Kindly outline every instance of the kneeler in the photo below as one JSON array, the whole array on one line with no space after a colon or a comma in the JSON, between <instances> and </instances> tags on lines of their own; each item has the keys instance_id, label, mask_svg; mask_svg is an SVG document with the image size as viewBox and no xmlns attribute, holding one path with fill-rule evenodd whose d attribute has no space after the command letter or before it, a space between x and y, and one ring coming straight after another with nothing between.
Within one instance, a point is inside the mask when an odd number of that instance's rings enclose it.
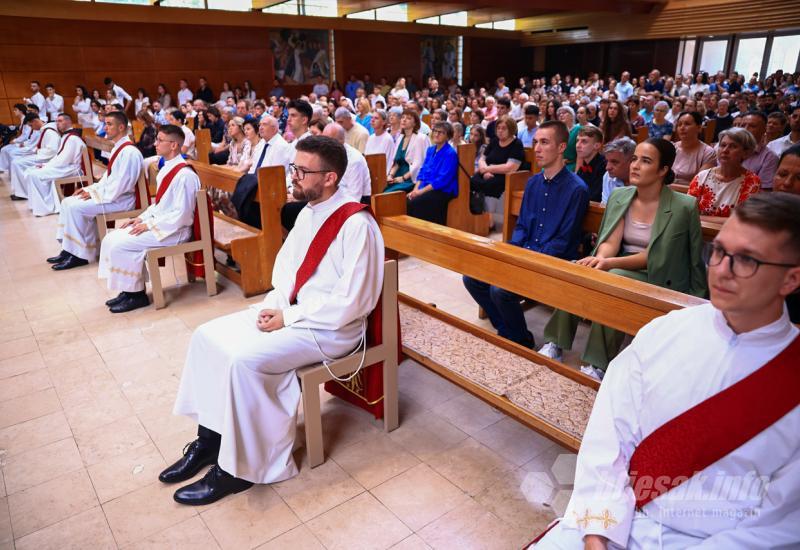
<instances>
[{"instance_id":1,"label":"kneeler","mask_svg":"<svg viewBox=\"0 0 800 550\"><path fill-rule=\"evenodd\" d=\"M383 386L383 363L379 362L362 368L351 380L344 382L335 380L324 383L326 391L371 413L378 419L383 418L383 401L384 397ZM297 272L294 288L290 297L290 304L294 304L299 291L314 273L346 220L351 216L363 210L372 215L371 211L367 205L353 202L343 204L324 222L313 238L305 257ZM367 320L366 337L366 347L382 343L382 303L380 298ZM398 321L398 357L402 356L399 336L400 326ZM399 319L399 309L397 313Z\"/></svg>"},{"instance_id":2,"label":"kneeler","mask_svg":"<svg viewBox=\"0 0 800 550\"><path fill-rule=\"evenodd\" d=\"M796 391L800 384L800 371L798 365L800 354L800 335L781 352L745 378L701 402L662 425L643 439L634 451L629 464L630 481L636 500L636 508L640 510L651 501L679 485L737 449L768 428L800 404L800 394ZM539 541L558 522L554 522L546 531L538 536L532 543ZM669 482L654 484L654 480L666 480Z\"/></svg>"}]
</instances>

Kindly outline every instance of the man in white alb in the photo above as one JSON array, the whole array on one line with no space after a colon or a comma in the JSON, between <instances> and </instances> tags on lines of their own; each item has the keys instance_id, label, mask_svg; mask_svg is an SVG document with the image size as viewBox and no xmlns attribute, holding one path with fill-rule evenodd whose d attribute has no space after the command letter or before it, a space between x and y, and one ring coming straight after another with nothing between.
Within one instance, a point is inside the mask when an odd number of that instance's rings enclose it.
<instances>
[{"instance_id":1,"label":"man in white alb","mask_svg":"<svg viewBox=\"0 0 800 550\"><path fill-rule=\"evenodd\" d=\"M55 122L47 123L37 115L30 113L25 116L32 128L32 139L35 135L35 140L32 145L25 145L12 153L9 158L9 179L12 192L11 200L27 200L28 196L27 188L24 184L24 175L27 170L38 165L43 165L55 156L58 150L61 139L60 129L67 122Z\"/></svg>"},{"instance_id":2,"label":"man in white alb","mask_svg":"<svg viewBox=\"0 0 800 550\"><path fill-rule=\"evenodd\" d=\"M16 158L11 167L11 183L13 194L12 199L16 198L33 199L36 192L31 188L33 181L41 181L28 176L35 171L37 176L41 174L46 175L52 173L57 177L63 177L79 174L82 150L78 142L83 143L79 136L73 134L71 117L63 113L57 117L56 121L44 124L41 128L41 132L35 154Z\"/></svg>"},{"instance_id":3,"label":"man in white alb","mask_svg":"<svg viewBox=\"0 0 800 550\"><path fill-rule=\"evenodd\" d=\"M295 369L355 351L365 330L366 319L377 303L382 288L384 251L383 240L375 220L363 210L339 216L353 207L353 201L336 188L346 168L347 158L344 146L325 136L311 136L297 144L297 154L292 168L295 197L309 201L277 256L273 272L274 289L258 304L245 311L222 317L201 326L193 333L173 413L188 416L199 424L197 439L186 447L183 457L159 475L161 482L174 483L189 480L206 465L214 465L201 480L175 491L175 501L193 505L208 504L230 494L243 491L254 485L278 482L295 476L299 471L292 456L297 411L301 394ZM325 252L318 266L306 280L298 271L311 246ZM328 248L319 244L320 227L328 220L339 222L326 233L335 237Z\"/></svg>"},{"instance_id":4,"label":"man in white alb","mask_svg":"<svg viewBox=\"0 0 800 550\"><path fill-rule=\"evenodd\" d=\"M98 182L78 190L71 196L62 200L56 237L63 249L59 255L47 259L47 262L53 264L52 269L58 271L79 267L97 259L99 246L97 227L95 221L96 216L116 212L133 210L136 200L136 186L142 169L143 159L140 152L127 135L128 119L122 112L114 111L106 116L106 138L114 142L109 163L105 173Z\"/></svg>"},{"instance_id":5,"label":"man in white alb","mask_svg":"<svg viewBox=\"0 0 800 550\"><path fill-rule=\"evenodd\" d=\"M28 207L37 218L60 212L60 202L54 180L66 177L83 175L89 168L84 166L86 146L77 131L73 129L71 116L65 113L60 113L57 119L57 123L61 136L59 147L55 156L42 165L37 165L24 171L22 179L22 185L29 198Z\"/></svg>"},{"instance_id":6,"label":"man in white alb","mask_svg":"<svg viewBox=\"0 0 800 550\"><path fill-rule=\"evenodd\" d=\"M106 302L112 313L120 313L147 306L149 302L145 289L145 262L147 250L179 244L192 238L196 197L196 193L200 188L199 178L180 155L184 137L183 131L173 124L160 127L156 142L156 152L166 161L157 176L157 193L155 202L136 218L125 222L120 228L107 234L101 244L98 277L107 280L109 290L121 292L117 297Z\"/></svg>"},{"instance_id":7,"label":"man in white alb","mask_svg":"<svg viewBox=\"0 0 800 550\"><path fill-rule=\"evenodd\" d=\"M23 126L28 129L24 139L19 139L0 149L0 171L10 171L10 168L17 158L35 154L41 130L45 123L40 119L38 114L34 112L27 112L24 116L22 122ZM56 139L58 136L56 126L53 124Z\"/></svg>"},{"instance_id":8,"label":"man in white alb","mask_svg":"<svg viewBox=\"0 0 800 550\"><path fill-rule=\"evenodd\" d=\"M787 296L800 287L800 196L783 193L759 193L737 207L712 244L708 255L711 303L672 312L643 326L629 347L611 363L599 391L580 448L572 496L563 519L533 545L537 550L560 549L763 549L800 547L800 413L799 329L791 324L784 302Z\"/></svg>"}]
</instances>

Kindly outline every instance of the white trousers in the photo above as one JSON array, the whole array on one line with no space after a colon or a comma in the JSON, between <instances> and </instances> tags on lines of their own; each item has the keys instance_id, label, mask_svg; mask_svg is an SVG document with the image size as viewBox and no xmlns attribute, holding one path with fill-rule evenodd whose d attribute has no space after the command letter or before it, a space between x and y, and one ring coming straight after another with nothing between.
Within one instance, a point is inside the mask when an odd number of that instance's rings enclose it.
<instances>
[{"instance_id":1,"label":"white trousers","mask_svg":"<svg viewBox=\"0 0 800 550\"><path fill-rule=\"evenodd\" d=\"M192 337L174 409L174 414L185 415L222 436L218 464L225 471L239 478L262 484L277 482L293 477L299 472L292 456L296 427L296 417L301 394L295 369L320 362L324 359L314 339L329 357L341 357L353 350L359 341L361 326L359 321L340 331L321 331L288 327L269 333L260 331L256 326L258 307L253 308L215 319L198 327Z\"/></svg>"},{"instance_id":2,"label":"white trousers","mask_svg":"<svg viewBox=\"0 0 800 550\"><path fill-rule=\"evenodd\" d=\"M12 163L17 159L24 156L33 156L35 152L31 147L20 147L16 144L10 144L0 149L0 171L9 171Z\"/></svg>"},{"instance_id":3,"label":"white trousers","mask_svg":"<svg viewBox=\"0 0 800 550\"><path fill-rule=\"evenodd\" d=\"M60 202L54 179L80 175L81 171L79 166L49 167L45 166L41 168L30 168L24 174L24 185L27 189L29 201L28 205L35 216L45 216L60 213Z\"/></svg>"},{"instance_id":4,"label":"white trousers","mask_svg":"<svg viewBox=\"0 0 800 550\"><path fill-rule=\"evenodd\" d=\"M42 163L43 161L37 159L36 155L21 155L14 158L10 166L9 175L10 173L10 182L13 194L19 197L28 198L28 185L24 178L25 173L29 170L34 168L37 163Z\"/></svg>"},{"instance_id":5,"label":"white trousers","mask_svg":"<svg viewBox=\"0 0 800 550\"><path fill-rule=\"evenodd\" d=\"M99 279L107 279L108 289L114 291L137 292L145 289L146 275L146 254L148 250L178 244L189 240L192 235L192 226L182 228L160 242L150 230L136 236L130 235L130 227L123 229L114 230L107 234L101 243L98 275Z\"/></svg>"},{"instance_id":6,"label":"white trousers","mask_svg":"<svg viewBox=\"0 0 800 550\"><path fill-rule=\"evenodd\" d=\"M92 199L84 200L77 197L66 197L61 204L56 239L62 243L62 249L80 258L91 262L97 259L99 252L98 234L95 217L99 215L130 210L135 206L135 197L131 194L127 194L108 204L98 204Z\"/></svg>"}]
</instances>

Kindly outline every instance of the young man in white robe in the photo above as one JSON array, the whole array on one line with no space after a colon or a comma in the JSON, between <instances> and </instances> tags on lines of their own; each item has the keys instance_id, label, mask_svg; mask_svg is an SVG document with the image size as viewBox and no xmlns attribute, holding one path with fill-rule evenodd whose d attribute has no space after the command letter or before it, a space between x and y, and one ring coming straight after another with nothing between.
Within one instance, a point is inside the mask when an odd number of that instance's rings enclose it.
<instances>
[{"instance_id":1,"label":"young man in white robe","mask_svg":"<svg viewBox=\"0 0 800 550\"><path fill-rule=\"evenodd\" d=\"M60 201L55 182L56 179L73 176L82 176L84 172L86 145L77 131L73 129L71 116L62 112L58 117L57 123L62 134L59 146L56 155L44 164L35 166L25 171L22 180L22 185L26 190L29 199L28 206L34 215L38 217L59 213L60 209Z\"/></svg>"},{"instance_id":2,"label":"young man in white robe","mask_svg":"<svg viewBox=\"0 0 800 550\"><path fill-rule=\"evenodd\" d=\"M376 221L364 210L348 216L308 281L295 293L297 272L322 224L343 205L355 202L336 188L347 166L345 147L325 136L311 136L298 143L295 163L291 165L296 199L309 201L278 254L273 272L274 288L262 302L245 311L222 317L200 326L193 334L173 413L188 416L199 424L197 439L185 448L184 456L158 476L163 483L176 483L190 479L206 465L214 465L202 479L175 492L175 501L192 505L207 504L247 489L255 483L268 484L291 478L299 472L292 455L301 392L295 369L357 352L366 326L366 318L378 303L383 281L384 244Z\"/></svg>"},{"instance_id":3,"label":"young man in white robe","mask_svg":"<svg viewBox=\"0 0 800 550\"><path fill-rule=\"evenodd\" d=\"M128 119L123 113L116 111L106 115L106 138L114 142L107 170L98 182L78 190L71 196L62 200L56 237L62 247L61 253L46 260L52 264L52 270L60 271L85 265L97 259L99 246L97 226L95 222L95 216L131 210L135 207L138 180L142 171L143 159L141 153L127 135Z\"/></svg>"},{"instance_id":4,"label":"young man in white robe","mask_svg":"<svg viewBox=\"0 0 800 550\"><path fill-rule=\"evenodd\" d=\"M64 97L56 93L55 86L49 83L45 87L46 94L45 101L45 111L47 120L52 122L56 120L58 115L64 111Z\"/></svg>"},{"instance_id":5,"label":"young man in white robe","mask_svg":"<svg viewBox=\"0 0 800 550\"><path fill-rule=\"evenodd\" d=\"M10 167L10 182L12 191L11 200L27 200L29 196L29 187L24 175L30 170L42 167L55 157L60 147L64 132L71 127L71 121L67 118L59 118L54 122L44 123L44 119L40 118L31 121L32 128L39 130L39 135L33 148L26 153L13 158Z\"/></svg>"},{"instance_id":6,"label":"young man in white robe","mask_svg":"<svg viewBox=\"0 0 800 550\"><path fill-rule=\"evenodd\" d=\"M196 193L200 188L199 178L180 155L184 137L183 131L173 124L160 127L156 142L156 151L165 161L156 178L158 189L156 202L150 206L136 218L126 221L119 229L109 232L101 243L98 277L107 280L109 290L121 292L118 296L106 302L112 313L121 313L149 305L145 289L146 268L145 263L147 250L174 245L191 240L193 233L194 213L196 206Z\"/></svg>"},{"instance_id":7,"label":"young man in white robe","mask_svg":"<svg viewBox=\"0 0 800 550\"><path fill-rule=\"evenodd\" d=\"M35 154L38 141L44 123L35 112L27 112L22 119L22 124L24 129L23 134L1 149L0 150L0 172L9 171L12 164L19 157Z\"/></svg>"},{"instance_id":8,"label":"young man in white robe","mask_svg":"<svg viewBox=\"0 0 800 550\"><path fill-rule=\"evenodd\" d=\"M672 312L643 326L631 344L610 365L596 399L578 455L574 489L564 518L533 546L537 549L719 549L800 548L800 408L797 396L799 329L790 323L784 298L800 287L800 196L778 193L760 193L738 206L715 238L708 257L711 303ZM771 376L749 395L741 395L732 404L733 410L745 408L744 417L731 422L731 403L720 404L719 394L752 380L753 373L772 367ZM676 464L698 464L698 456L707 465L689 468L689 475L660 475ZM650 453L643 462L639 449L654 449L654 441L671 429L675 442L660 437L662 453ZM773 365L781 365L782 372L794 377L794 383L779 383ZM781 405L767 421L757 420L778 401ZM676 427L689 414L691 425ZM651 475L642 477L648 458ZM695 411L702 403L704 414L698 417Z\"/></svg>"}]
</instances>

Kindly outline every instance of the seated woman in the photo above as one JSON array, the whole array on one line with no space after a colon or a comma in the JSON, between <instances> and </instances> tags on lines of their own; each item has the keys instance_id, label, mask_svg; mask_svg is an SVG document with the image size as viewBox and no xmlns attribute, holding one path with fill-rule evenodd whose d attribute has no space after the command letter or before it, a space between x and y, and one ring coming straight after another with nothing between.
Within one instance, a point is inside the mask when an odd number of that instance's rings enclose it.
<instances>
[{"instance_id":1,"label":"seated woman","mask_svg":"<svg viewBox=\"0 0 800 550\"><path fill-rule=\"evenodd\" d=\"M228 130L232 140L228 145L229 155L225 166L241 174L247 173L252 162L252 152L259 141L257 120L253 119L246 121L240 117L235 117L228 122ZM230 193L212 186L209 190L213 209L238 220L238 213L231 199Z\"/></svg>"},{"instance_id":2,"label":"seated woman","mask_svg":"<svg viewBox=\"0 0 800 550\"><path fill-rule=\"evenodd\" d=\"M436 122L433 127L431 134L433 145L427 149L425 159L419 173L415 187L407 196L407 209L408 215L446 226L448 202L458 195L458 156L456 150L450 145L449 141L453 136L452 125L446 122Z\"/></svg>"},{"instance_id":3,"label":"seated woman","mask_svg":"<svg viewBox=\"0 0 800 550\"><path fill-rule=\"evenodd\" d=\"M474 169L475 173L478 172L480 160L483 158L487 144L486 133L485 129L479 124L475 124L470 127L469 138L469 143L472 143L476 145L476 151Z\"/></svg>"},{"instance_id":4,"label":"seated woman","mask_svg":"<svg viewBox=\"0 0 800 550\"><path fill-rule=\"evenodd\" d=\"M672 168L675 175L675 183L688 185L699 172L714 167L717 159L714 149L710 146L700 141L699 137L702 130L702 117L696 112L689 112L685 111L679 115L675 126L680 141L675 143L676 153L675 163Z\"/></svg>"},{"instance_id":5,"label":"seated woman","mask_svg":"<svg viewBox=\"0 0 800 550\"><path fill-rule=\"evenodd\" d=\"M517 124L510 116L505 115L498 119L496 126L496 139L491 141L486 147L484 154L478 161L478 167L476 172L470 179L470 190L481 192L486 196L499 198L505 190L505 174L517 171L525 160L525 152L521 141L516 137L517 131Z\"/></svg>"},{"instance_id":6,"label":"seated woman","mask_svg":"<svg viewBox=\"0 0 800 550\"><path fill-rule=\"evenodd\" d=\"M568 171L574 172L577 157L576 146L578 133L580 129L579 125L575 124L575 117L574 110L566 104L557 109L557 116L558 120L565 124L569 132L569 139L564 154L565 165Z\"/></svg>"},{"instance_id":7,"label":"seated woman","mask_svg":"<svg viewBox=\"0 0 800 550\"><path fill-rule=\"evenodd\" d=\"M757 144L751 133L743 128L731 128L720 133L717 158L718 165L700 172L693 178L689 187L688 194L697 198L700 215L728 218L734 208L760 189L760 179L756 174L744 168L742 163L756 148Z\"/></svg>"},{"instance_id":8,"label":"seated woman","mask_svg":"<svg viewBox=\"0 0 800 550\"><path fill-rule=\"evenodd\" d=\"M650 138L660 138L670 140L673 132L673 124L666 119L666 115L668 114L670 109L669 104L665 101L658 101L654 107L654 115L652 120L647 124L648 130L648 134Z\"/></svg>"},{"instance_id":9,"label":"seated woman","mask_svg":"<svg viewBox=\"0 0 800 550\"><path fill-rule=\"evenodd\" d=\"M707 292L705 267L702 256L703 241L699 215L693 198L668 188L674 176L670 168L675 158L675 148L670 141L650 138L637 146L630 167L630 186L619 188L610 196L598 235L598 243L591 256L578 260L579 264L701 297ZM593 322L582 360L589 364L581 369L585 374L601 379L611 359L618 353L625 334ZM561 360L562 349L571 349L579 321L578 317L561 310L555 312L545 328L544 336L546 343L539 352L556 360Z\"/></svg>"},{"instance_id":10,"label":"seated woman","mask_svg":"<svg viewBox=\"0 0 800 550\"><path fill-rule=\"evenodd\" d=\"M372 119L370 101L364 97L356 101L357 116L355 118L356 122L368 130L370 136L374 131L371 125L371 117Z\"/></svg>"},{"instance_id":11,"label":"seated woman","mask_svg":"<svg viewBox=\"0 0 800 550\"><path fill-rule=\"evenodd\" d=\"M407 192L412 190L416 179L424 161L426 151L430 144L426 136L419 134L419 130L421 125L419 116L415 110L405 109L401 117L401 133L396 142L392 156L394 160L388 175L388 184L384 192L401 191Z\"/></svg>"},{"instance_id":12,"label":"seated woman","mask_svg":"<svg viewBox=\"0 0 800 550\"><path fill-rule=\"evenodd\" d=\"M606 115L603 119L601 129L604 136L604 143L610 143L610 142L623 137L631 137L631 124L628 118L627 110L621 101L610 101Z\"/></svg>"},{"instance_id":13,"label":"seated woman","mask_svg":"<svg viewBox=\"0 0 800 550\"><path fill-rule=\"evenodd\" d=\"M136 117L143 125L143 130L136 145L145 159L156 154L155 148L156 136L157 133L154 118L147 109L142 109L137 113Z\"/></svg>"}]
</instances>

